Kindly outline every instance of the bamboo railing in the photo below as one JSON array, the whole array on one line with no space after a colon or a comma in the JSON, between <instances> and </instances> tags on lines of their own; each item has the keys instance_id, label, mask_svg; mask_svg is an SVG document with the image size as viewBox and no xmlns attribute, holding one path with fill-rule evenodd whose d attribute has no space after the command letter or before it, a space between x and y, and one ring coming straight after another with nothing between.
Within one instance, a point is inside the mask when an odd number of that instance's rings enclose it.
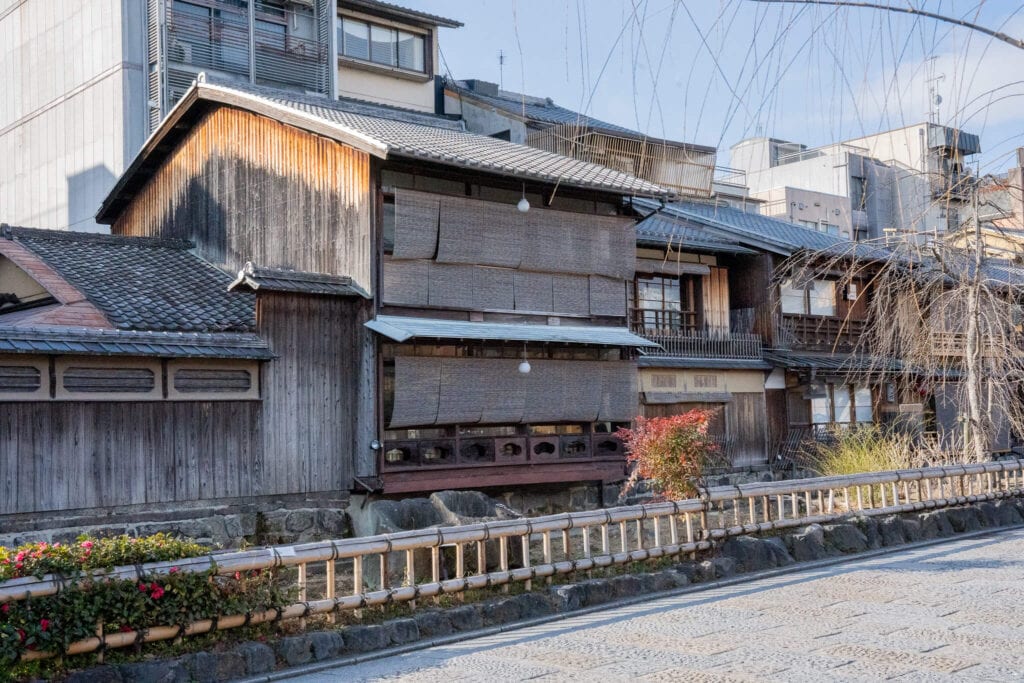
<instances>
[{"instance_id":1,"label":"bamboo railing","mask_svg":"<svg viewBox=\"0 0 1024 683\"><path fill-rule=\"evenodd\" d=\"M194 558L121 567L95 574L105 579L145 580L174 571L232 573L257 569L297 567L298 603L247 615L227 615L194 623L183 630L173 626L99 635L70 644L69 655L267 622L415 600L522 582L529 588L533 580L708 550L729 537L834 521L852 515L874 516L931 509L1024 495L1024 460L1007 461L749 484L702 489L699 498L546 516L399 532L391 534L220 553ZM58 576L20 578L0 583L0 604L58 593L65 582ZM307 595L312 567L323 577L323 594L313 600ZM338 594L340 563L349 570L344 583L350 589ZM28 652L24 660L53 656L44 652ZM394 574L401 577L396 587L389 585ZM417 551L429 556L417 561Z\"/></svg>"}]
</instances>

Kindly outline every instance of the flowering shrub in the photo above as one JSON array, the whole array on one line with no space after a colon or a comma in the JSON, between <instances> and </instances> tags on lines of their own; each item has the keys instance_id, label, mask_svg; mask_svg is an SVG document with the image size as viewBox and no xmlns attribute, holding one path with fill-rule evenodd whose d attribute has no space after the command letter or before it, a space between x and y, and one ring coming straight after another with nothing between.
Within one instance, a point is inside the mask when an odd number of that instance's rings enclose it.
<instances>
[{"instance_id":1,"label":"flowering shrub","mask_svg":"<svg viewBox=\"0 0 1024 683\"><path fill-rule=\"evenodd\" d=\"M102 624L104 632L137 631L156 626L186 626L195 621L229 615L250 613L291 604L291 590L279 588L276 572L255 570L228 576L217 576L214 569L200 573L182 572L173 567L167 575L150 575L142 581L105 578L90 571L146 562L181 559L205 554L208 550L193 542L159 534L146 538L79 539L75 544L31 544L11 550L0 547L0 580L57 572L69 582L64 589L54 595L0 604L0 673L27 651L38 650L62 654L71 643L96 635L97 624Z\"/></svg>"},{"instance_id":2,"label":"flowering shrub","mask_svg":"<svg viewBox=\"0 0 1024 683\"><path fill-rule=\"evenodd\" d=\"M708 428L713 412L706 410L692 410L683 414L669 417L637 418L633 429L619 429L616 434L625 444L627 451L627 460L634 466L624 491L632 490L640 480L652 480L662 495L670 499L681 499L695 495L703 472L716 460L717 446L708 434Z\"/></svg>"}]
</instances>

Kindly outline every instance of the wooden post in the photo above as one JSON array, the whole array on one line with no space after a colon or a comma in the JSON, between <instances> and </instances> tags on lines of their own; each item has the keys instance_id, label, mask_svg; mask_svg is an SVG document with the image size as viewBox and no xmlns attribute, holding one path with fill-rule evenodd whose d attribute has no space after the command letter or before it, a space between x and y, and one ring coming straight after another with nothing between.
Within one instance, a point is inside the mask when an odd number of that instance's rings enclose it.
<instances>
[{"instance_id":1,"label":"wooden post","mask_svg":"<svg viewBox=\"0 0 1024 683\"><path fill-rule=\"evenodd\" d=\"M522 563L524 568L528 568L531 566L530 549L530 534L528 530L521 538L521 549L523 558ZM528 579L524 582L525 590L529 591L532 590L532 580Z\"/></svg>"},{"instance_id":2,"label":"wooden post","mask_svg":"<svg viewBox=\"0 0 1024 683\"><path fill-rule=\"evenodd\" d=\"M456 578L461 579L465 578L465 546L461 543L457 543L455 547L456 549L456 569ZM465 600L465 595L464 591L459 591L458 598L460 602Z\"/></svg>"},{"instance_id":3,"label":"wooden post","mask_svg":"<svg viewBox=\"0 0 1024 683\"><path fill-rule=\"evenodd\" d=\"M336 596L336 571L335 562L332 558L325 563L325 598L333 600ZM336 622L336 611L332 611L328 616L328 620L331 624Z\"/></svg>"}]
</instances>

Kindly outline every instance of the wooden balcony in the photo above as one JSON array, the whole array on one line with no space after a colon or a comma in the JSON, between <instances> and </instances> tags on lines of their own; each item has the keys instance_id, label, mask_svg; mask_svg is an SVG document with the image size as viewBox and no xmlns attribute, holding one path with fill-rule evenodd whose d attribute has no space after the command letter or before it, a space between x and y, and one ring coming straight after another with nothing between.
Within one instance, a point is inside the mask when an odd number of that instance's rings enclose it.
<instances>
[{"instance_id":1,"label":"wooden balcony","mask_svg":"<svg viewBox=\"0 0 1024 683\"><path fill-rule=\"evenodd\" d=\"M779 344L782 348L817 348L828 351L834 347L850 349L856 346L866 327L865 321L860 319L848 319L837 317L788 314L783 314Z\"/></svg>"},{"instance_id":2,"label":"wooden balcony","mask_svg":"<svg viewBox=\"0 0 1024 683\"><path fill-rule=\"evenodd\" d=\"M663 348L644 351L647 355L665 357L735 358L740 359L762 359L761 336L756 334L738 334L718 333L694 330L654 328L634 324L631 331L660 345Z\"/></svg>"},{"instance_id":3,"label":"wooden balcony","mask_svg":"<svg viewBox=\"0 0 1024 683\"><path fill-rule=\"evenodd\" d=\"M937 331L939 332L932 332L930 342L935 355L943 357L965 357L967 335L962 333ZM1003 356L1005 351L991 338L981 340L981 357L986 358L997 358Z\"/></svg>"}]
</instances>

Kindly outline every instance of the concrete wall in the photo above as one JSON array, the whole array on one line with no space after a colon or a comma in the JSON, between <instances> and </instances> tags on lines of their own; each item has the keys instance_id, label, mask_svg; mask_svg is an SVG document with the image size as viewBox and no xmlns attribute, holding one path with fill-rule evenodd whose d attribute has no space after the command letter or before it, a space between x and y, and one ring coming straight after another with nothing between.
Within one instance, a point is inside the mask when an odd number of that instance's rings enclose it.
<instances>
[{"instance_id":1,"label":"concrete wall","mask_svg":"<svg viewBox=\"0 0 1024 683\"><path fill-rule=\"evenodd\" d=\"M433 79L421 80L408 80L404 77L385 72L351 67L341 62L338 69L338 92L340 97L348 97L431 113L435 111L435 95Z\"/></svg>"},{"instance_id":2,"label":"concrete wall","mask_svg":"<svg viewBox=\"0 0 1024 683\"><path fill-rule=\"evenodd\" d=\"M61 229L106 230L92 219L102 199L144 141L145 86L143 62L144 48L144 3L134 0L28 0L21 2L7 0L0 5L0 79L5 93L0 99L0 189L1 220L7 223Z\"/></svg>"},{"instance_id":3,"label":"concrete wall","mask_svg":"<svg viewBox=\"0 0 1024 683\"><path fill-rule=\"evenodd\" d=\"M444 98L444 113L462 116L468 131L490 136L509 131L510 141L519 144L526 144L526 127L524 123L508 116L502 112L493 108L483 107L446 91Z\"/></svg>"},{"instance_id":4,"label":"concrete wall","mask_svg":"<svg viewBox=\"0 0 1024 683\"><path fill-rule=\"evenodd\" d=\"M768 201L764 209L765 215L787 219L793 222L810 221L838 226L838 236L853 239L851 201L849 197L803 189L789 187L771 189L765 197Z\"/></svg>"}]
</instances>

